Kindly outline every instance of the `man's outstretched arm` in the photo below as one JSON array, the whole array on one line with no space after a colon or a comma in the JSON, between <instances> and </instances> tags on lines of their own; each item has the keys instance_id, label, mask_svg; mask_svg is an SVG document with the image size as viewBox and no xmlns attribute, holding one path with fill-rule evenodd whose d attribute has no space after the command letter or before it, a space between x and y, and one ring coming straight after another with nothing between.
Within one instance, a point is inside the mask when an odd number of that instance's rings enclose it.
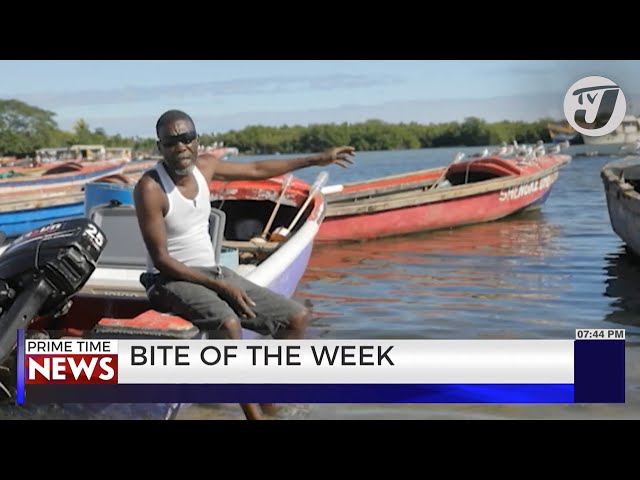
<instances>
[{"instance_id":1,"label":"man's outstretched arm","mask_svg":"<svg viewBox=\"0 0 640 480\"><path fill-rule=\"evenodd\" d=\"M232 181L237 180L257 180L266 179L281 175L297 170L313 166L324 166L335 164L345 168L354 163L351 158L354 154L355 148L348 146L332 148L324 152L296 158L265 160L244 163L229 161L222 161L215 153L205 154L198 157L198 166L208 180Z\"/></svg>"}]
</instances>

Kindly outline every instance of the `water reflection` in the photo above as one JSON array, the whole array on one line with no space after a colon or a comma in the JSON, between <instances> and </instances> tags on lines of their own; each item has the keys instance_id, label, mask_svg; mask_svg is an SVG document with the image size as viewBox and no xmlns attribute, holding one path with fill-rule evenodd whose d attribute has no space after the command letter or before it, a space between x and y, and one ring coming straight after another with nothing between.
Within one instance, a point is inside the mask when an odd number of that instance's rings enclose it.
<instances>
[{"instance_id":1,"label":"water reflection","mask_svg":"<svg viewBox=\"0 0 640 480\"><path fill-rule=\"evenodd\" d=\"M310 262L306 278L310 278L325 271L331 275L372 265L392 267L395 261L405 264L431 263L430 257L449 256L458 258L484 256L499 257L545 257L556 254L561 254L564 247L560 244L553 244L551 240L560 235L561 227L544 222L543 214L538 210L500 221L401 237L353 243L331 244L316 244ZM385 275L390 272L380 272L379 275Z\"/></svg>"},{"instance_id":2,"label":"water reflection","mask_svg":"<svg viewBox=\"0 0 640 480\"><path fill-rule=\"evenodd\" d=\"M316 318L326 319L336 335L343 337L413 338L458 337L461 330L471 339L487 336L505 337L506 323L514 323L507 329L545 329L549 323L542 311L570 288L564 270L551 268L559 263L553 259L566 255L566 243L558 241L563 227L546 222L543 213L536 211L496 222L396 238L353 243L316 245L306 273L296 296L313 309ZM348 325L340 321L349 316ZM523 336L513 333L515 339Z\"/></svg>"},{"instance_id":3,"label":"water reflection","mask_svg":"<svg viewBox=\"0 0 640 480\"><path fill-rule=\"evenodd\" d=\"M612 310L605 316L605 321L615 323L627 327L640 327L640 258L632 254L624 247L620 247L616 252L605 257L605 268L607 275L605 283L606 287L604 295L613 299L610 305ZM633 332L627 331L628 335Z\"/></svg>"}]
</instances>

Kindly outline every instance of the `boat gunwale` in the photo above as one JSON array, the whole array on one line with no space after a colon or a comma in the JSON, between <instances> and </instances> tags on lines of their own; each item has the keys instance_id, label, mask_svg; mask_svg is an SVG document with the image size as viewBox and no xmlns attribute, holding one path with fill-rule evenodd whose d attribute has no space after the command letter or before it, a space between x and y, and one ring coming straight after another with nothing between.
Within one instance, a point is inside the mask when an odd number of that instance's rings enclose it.
<instances>
[{"instance_id":1,"label":"boat gunwale","mask_svg":"<svg viewBox=\"0 0 640 480\"><path fill-rule=\"evenodd\" d=\"M614 168L621 168L621 172L623 171L625 162L630 159L625 159L607 163L601 170L601 177L605 185L605 193L608 195L613 193L609 190L612 186L617 192L621 192L619 196L616 192L616 196L620 201L620 196L625 197L629 200L636 202L640 202L640 194L631 183L625 181L618 175L614 172ZM637 162L640 166L640 157Z\"/></svg>"},{"instance_id":2,"label":"boat gunwale","mask_svg":"<svg viewBox=\"0 0 640 480\"><path fill-rule=\"evenodd\" d=\"M404 178L405 177L416 177L421 176L425 178L409 182L377 187L374 185L381 182L380 178L366 183L371 183L370 187L352 191L347 191L348 185L343 185L343 189L339 192L326 195L329 204L356 200L360 198L369 197L380 194L398 193L427 185L432 185L438 179L437 175L442 173L443 168L437 168L421 171L409 172L399 176L385 177L384 181ZM364 182L350 185L364 185ZM433 174L433 176L428 176L428 174Z\"/></svg>"},{"instance_id":3,"label":"boat gunwale","mask_svg":"<svg viewBox=\"0 0 640 480\"><path fill-rule=\"evenodd\" d=\"M473 183L454 186L441 190L437 189L431 190L425 189L431 185L426 183L420 190L424 190L420 196L405 197L398 199L384 199L372 198L350 205L334 205L329 202L327 206L327 217L340 217L399 209L407 207L411 207L490 193L540 179L556 172L569 163L569 159L563 159L555 164L538 171L526 174L500 177Z\"/></svg>"}]
</instances>

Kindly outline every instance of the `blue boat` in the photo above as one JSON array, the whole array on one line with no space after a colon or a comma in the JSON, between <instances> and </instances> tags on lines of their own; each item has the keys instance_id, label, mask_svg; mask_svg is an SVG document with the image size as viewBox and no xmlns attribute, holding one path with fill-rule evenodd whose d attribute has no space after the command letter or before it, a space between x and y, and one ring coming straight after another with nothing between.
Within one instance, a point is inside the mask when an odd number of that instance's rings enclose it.
<instances>
[{"instance_id":1,"label":"blue boat","mask_svg":"<svg viewBox=\"0 0 640 480\"><path fill-rule=\"evenodd\" d=\"M79 202L48 207L22 210L11 212L0 212L0 230L8 238L12 238L39 227L67 218L74 218L83 216L84 212L84 202Z\"/></svg>"},{"instance_id":2,"label":"blue boat","mask_svg":"<svg viewBox=\"0 0 640 480\"><path fill-rule=\"evenodd\" d=\"M97 206L107 204L112 204L133 205L133 184L111 183L94 181L85 185L84 194L84 215L91 218L91 210Z\"/></svg>"},{"instance_id":3,"label":"blue boat","mask_svg":"<svg viewBox=\"0 0 640 480\"><path fill-rule=\"evenodd\" d=\"M0 180L0 231L8 238L16 237L31 230L63 219L80 217L85 215L83 190L88 182L96 179L113 178L126 178L119 175L125 165L124 161L114 161L96 162L87 165L77 162L70 162L53 167L41 176L31 176L19 177L15 180Z\"/></svg>"}]
</instances>

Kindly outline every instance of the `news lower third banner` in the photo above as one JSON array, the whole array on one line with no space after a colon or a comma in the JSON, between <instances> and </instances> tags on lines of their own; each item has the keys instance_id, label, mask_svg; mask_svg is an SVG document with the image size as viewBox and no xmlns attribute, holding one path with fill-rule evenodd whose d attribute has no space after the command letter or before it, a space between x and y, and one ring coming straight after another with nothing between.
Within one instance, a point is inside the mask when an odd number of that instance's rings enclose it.
<instances>
[{"instance_id":1,"label":"news lower third banner","mask_svg":"<svg viewBox=\"0 0 640 480\"><path fill-rule=\"evenodd\" d=\"M578 329L575 339L565 340L140 340L71 339L39 340L25 338L24 330L18 333L17 403L271 403L433 403L480 404L625 403L625 331L621 329Z\"/></svg>"}]
</instances>

